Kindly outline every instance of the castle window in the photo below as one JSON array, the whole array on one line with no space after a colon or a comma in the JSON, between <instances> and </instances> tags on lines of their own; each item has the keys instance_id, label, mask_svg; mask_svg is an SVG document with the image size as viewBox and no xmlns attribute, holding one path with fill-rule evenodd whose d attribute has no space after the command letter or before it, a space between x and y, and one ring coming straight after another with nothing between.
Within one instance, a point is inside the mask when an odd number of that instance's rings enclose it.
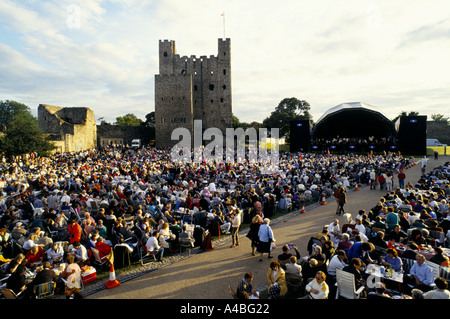
<instances>
[{"instance_id":1,"label":"castle window","mask_svg":"<svg viewBox=\"0 0 450 319\"><path fill-rule=\"evenodd\" d=\"M194 85L194 91L197 91L198 88L197 85Z\"/></svg>"},{"instance_id":2,"label":"castle window","mask_svg":"<svg viewBox=\"0 0 450 319\"><path fill-rule=\"evenodd\" d=\"M215 103L214 102L213 98L211 101L211 104Z\"/></svg>"},{"instance_id":3,"label":"castle window","mask_svg":"<svg viewBox=\"0 0 450 319\"><path fill-rule=\"evenodd\" d=\"M214 73L214 71L211 71L210 74L213 75Z\"/></svg>"},{"instance_id":4,"label":"castle window","mask_svg":"<svg viewBox=\"0 0 450 319\"><path fill-rule=\"evenodd\" d=\"M220 100L222 104L224 101L224 99L222 98Z\"/></svg>"},{"instance_id":5,"label":"castle window","mask_svg":"<svg viewBox=\"0 0 450 319\"><path fill-rule=\"evenodd\" d=\"M223 75L226 75L226 69L223 69Z\"/></svg>"},{"instance_id":6,"label":"castle window","mask_svg":"<svg viewBox=\"0 0 450 319\"><path fill-rule=\"evenodd\" d=\"M166 51L163 53L164 58L165 57L169 56L168 55Z\"/></svg>"},{"instance_id":7,"label":"castle window","mask_svg":"<svg viewBox=\"0 0 450 319\"><path fill-rule=\"evenodd\" d=\"M182 75L185 75L186 74L186 70L183 69L181 72Z\"/></svg>"},{"instance_id":8,"label":"castle window","mask_svg":"<svg viewBox=\"0 0 450 319\"><path fill-rule=\"evenodd\" d=\"M227 88L226 85L223 85L223 89L225 90Z\"/></svg>"},{"instance_id":9,"label":"castle window","mask_svg":"<svg viewBox=\"0 0 450 319\"><path fill-rule=\"evenodd\" d=\"M214 84L210 84L209 87L209 88L212 92L214 89Z\"/></svg>"}]
</instances>

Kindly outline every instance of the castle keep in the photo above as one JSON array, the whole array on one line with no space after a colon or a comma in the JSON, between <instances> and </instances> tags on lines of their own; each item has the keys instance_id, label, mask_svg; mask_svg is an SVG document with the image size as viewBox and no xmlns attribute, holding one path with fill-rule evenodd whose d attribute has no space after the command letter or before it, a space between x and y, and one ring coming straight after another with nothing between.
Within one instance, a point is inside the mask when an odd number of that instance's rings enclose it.
<instances>
[{"instance_id":1,"label":"castle keep","mask_svg":"<svg viewBox=\"0 0 450 319\"><path fill-rule=\"evenodd\" d=\"M221 129L225 136L225 129L231 127L232 117L231 72L230 39L218 39L218 56L202 56L198 58L194 55L181 57L176 52L175 41L159 40L159 74L155 74L155 130L156 146L161 147L174 146L179 140L171 140L172 130L181 127L188 129L193 137L194 120L202 120L202 130L213 127Z\"/></svg>"}]
</instances>

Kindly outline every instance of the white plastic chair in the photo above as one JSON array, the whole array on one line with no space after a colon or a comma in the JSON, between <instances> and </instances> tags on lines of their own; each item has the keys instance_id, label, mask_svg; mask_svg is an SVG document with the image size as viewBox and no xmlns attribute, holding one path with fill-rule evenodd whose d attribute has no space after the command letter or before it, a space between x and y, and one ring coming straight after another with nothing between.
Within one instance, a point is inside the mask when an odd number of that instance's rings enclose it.
<instances>
[{"instance_id":1,"label":"white plastic chair","mask_svg":"<svg viewBox=\"0 0 450 319\"><path fill-rule=\"evenodd\" d=\"M434 279L435 279L440 276L441 269L440 265L439 265L428 260L427 259L426 264L431 268L432 268L434 275Z\"/></svg>"},{"instance_id":2,"label":"white plastic chair","mask_svg":"<svg viewBox=\"0 0 450 319\"><path fill-rule=\"evenodd\" d=\"M340 296L347 299L359 299L361 294L364 290L364 286L361 286L357 291L355 288L355 280L354 275L348 272L338 269L336 271L336 284L337 288L336 295L336 300Z\"/></svg>"}]
</instances>

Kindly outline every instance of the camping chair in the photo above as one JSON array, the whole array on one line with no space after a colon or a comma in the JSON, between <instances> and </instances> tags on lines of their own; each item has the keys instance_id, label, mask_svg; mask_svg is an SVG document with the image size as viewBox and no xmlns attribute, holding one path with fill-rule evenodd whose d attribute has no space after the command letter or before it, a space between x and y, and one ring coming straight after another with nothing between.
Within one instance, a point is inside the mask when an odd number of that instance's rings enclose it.
<instances>
[{"instance_id":1,"label":"camping chair","mask_svg":"<svg viewBox=\"0 0 450 319\"><path fill-rule=\"evenodd\" d=\"M92 202L91 200L90 206L91 206L89 210L91 214L95 214L98 213L99 207L98 209L98 204L94 199Z\"/></svg>"},{"instance_id":2,"label":"camping chair","mask_svg":"<svg viewBox=\"0 0 450 319\"><path fill-rule=\"evenodd\" d=\"M55 289L56 285L55 282L51 281L52 282L48 282L34 286L34 290L35 298L38 299L42 299L51 298L53 297L55 293Z\"/></svg>"},{"instance_id":3,"label":"camping chair","mask_svg":"<svg viewBox=\"0 0 450 319\"><path fill-rule=\"evenodd\" d=\"M321 247L322 247L322 243L321 240L315 237L310 237L310 238L307 245L307 249L309 253L309 255L311 255L313 250L313 245L315 244Z\"/></svg>"},{"instance_id":4,"label":"camping chair","mask_svg":"<svg viewBox=\"0 0 450 319\"><path fill-rule=\"evenodd\" d=\"M190 256L191 249L193 248L193 240L189 238L182 238L179 240L180 250L180 256L184 248L188 250L188 255Z\"/></svg>"},{"instance_id":5,"label":"camping chair","mask_svg":"<svg viewBox=\"0 0 450 319\"><path fill-rule=\"evenodd\" d=\"M364 289L364 286L361 286L357 291L355 288L355 280L354 275L348 272L338 269L336 271L336 284L337 288L336 295L337 300L340 296L347 299L359 299Z\"/></svg>"},{"instance_id":6,"label":"camping chair","mask_svg":"<svg viewBox=\"0 0 450 319\"><path fill-rule=\"evenodd\" d=\"M440 267L441 269L440 265L437 264L433 262L426 260L426 264L431 268L432 268L434 275L434 279L435 279L440 276L441 271Z\"/></svg>"},{"instance_id":7,"label":"camping chair","mask_svg":"<svg viewBox=\"0 0 450 319\"><path fill-rule=\"evenodd\" d=\"M138 249L139 257L141 265L146 265L150 263L148 260L151 259L153 259L153 261L156 261L156 257L157 251L148 252L150 251L148 251L146 246L140 241L138 245Z\"/></svg>"},{"instance_id":8,"label":"camping chair","mask_svg":"<svg viewBox=\"0 0 450 319\"><path fill-rule=\"evenodd\" d=\"M25 289L21 291L17 294L13 291L10 289L4 288L0 288L0 292L6 300L7 299L22 299L26 290L27 289Z\"/></svg>"},{"instance_id":9,"label":"camping chair","mask_svg":"<svg viewBox=\"0 0 450 319\"><path fill-rule=\"evenodd\" d=\"M444 232L434 230L430 230L429 232L431 237L434 239L437 244L436 246L443 246L445 245L446 237Z\"/></svg>"},{"instance_id":10,"label":"camping chair","mask_svg":"<svg viewBox=\"0 0 450 319\"><path fill-rule=\"evenodd\" d=\"M448 283L450 280L450 267L446 266L440 266L441 270L440 277L444 278Z\"/></svg>"},{"instance_id":11,"label":"camping chair","mask_svg":"<svg viewBox=\"0 0 450 319\"><path fill-rule=\"evenodd\" d=\"M405 273L409 273L409 272L413 265L415 261L415 259L403 258L401 258L403 265L403 271L404 269Z\"/></svg>"},{"instance_id":12,"label":"camping chair","mask_svg":"<svg viewBox=\"0 0 450 319\"><path fill-rule=\"evenodd\" d=\"M59 231L57 230L52 231L49 226L46 226L46 230L47 230L50 236L50 237L53 241L57 241L58 239L58 237Z\"/></svg>"},{"instance_id":13,"label":"camping chair","mask_svg":"<svg viewBox=\"0 0 450 319\"><path fill-rule=\"evenodd\" d=\"M233 298L234 299L238 299L236 292L230 287L232 286L229 286L229 290L231 295Z\"/></svg>"},{"instance_id":14,"label":"camping chair","mask_svg":"<svg viewBox=\"0 0 450 319\"><path fill-rule=\"evenodd\" d=\"M302 291L301 290L301 288L303 284L303 279L301 276L294 274L290 273L286 273L285 276L285 280L289 291L296 292Z\"/></svg>"}]
</instances>

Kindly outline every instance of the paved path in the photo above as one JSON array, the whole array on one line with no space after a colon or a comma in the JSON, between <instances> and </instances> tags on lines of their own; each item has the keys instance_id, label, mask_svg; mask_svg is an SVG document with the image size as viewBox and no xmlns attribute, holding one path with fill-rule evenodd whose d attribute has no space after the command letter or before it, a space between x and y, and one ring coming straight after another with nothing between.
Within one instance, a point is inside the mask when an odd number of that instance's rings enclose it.
<instances>
[{"instance_id":1,"label":"paved path","mask_svg":"<svg viewBox=\"0 0 450 319\"><path fill-rule=\"evenodd\" d=\"M134 273L124 275L118 278L122 285L111 290L103 289L105 280L86 286L86 299L230 299L228 285L235 288L245 272L250 271L254 274L254 287L263 288L266 282L265 278L270 261L265 254L262 262L259 262L259 256L251 256L250 241L245 237L246 231L241 231L240 236L240 245L231 249L229 236L225 237L214 243L215 249L188 257L168 259L159 269L154 269L138 270ZM326 205L314 204L306 209L307 214L301 214L294 212L271 222L278 248L272 253L276 256L281 253L281 246L286 243L295 243L299 249L301 256L307 255L306 246L310 237L317 234L324 225L328 225L335 218L336 204L331 198ZM371 190L367 187L363 187L358 191L351 191L348 195L348 203L345 208L354 217L360 209L370 210L384 193L378 190ZM420 164L406 170L406 182L410 181L414 184L420 178ZM450 160L450 156L442 156L436 161L429 157L428 170ZM343 223L343 219L341 215L338 219Z\"/></svg>"}]
</instances>

